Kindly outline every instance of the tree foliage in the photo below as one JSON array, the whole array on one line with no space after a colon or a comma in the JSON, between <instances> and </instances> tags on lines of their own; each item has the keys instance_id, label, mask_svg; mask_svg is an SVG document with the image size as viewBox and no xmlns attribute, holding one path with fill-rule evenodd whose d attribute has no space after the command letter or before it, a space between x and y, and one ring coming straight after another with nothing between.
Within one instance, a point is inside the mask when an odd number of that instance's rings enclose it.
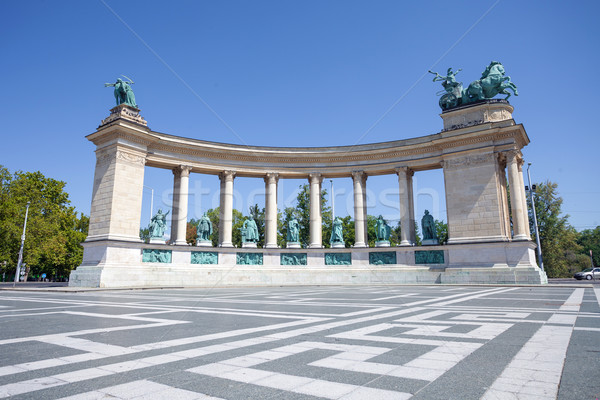
<instances>
[{"instance_id":1,"label":"tree foliage","mask_svg":"<svg viewBox=\"0 0 600 400\"><path fill-rule=\"evenodd\" d=\"M549 278L570 277L574 269L579 269L577 262L577 254L581 252L582 248L577 242L578 234L574 228L568 224L568 215L562 215L561 208L563 200L558 194L556 183L548 181L535 186L535 207L538 225L544 268ZM532 238L535 239L535 232L530 198L527 197L530 223L532 230Z\"/></svg>"},{"instance_id":2,"label":"tree foliage","mask_svg":"<svg viewBox=\"0 0 600 400\"><path fill-rule=\"evenodd\" d=\"M591 260L589 260L589 251L592 251L593 257L593 262L595 266L600 266L600 226L598 226L594 229L587 229L582 231L579 236L577 242L581 246L582 254L587 259L586 264L591 267Z\"/></svg>"},{"instance_id":3,"label":"tree foliage","mask_svg":"<svg viewBox=\"0 0 600 400\"><path fill-rule=\"evenodd\" d=\"M90 219L82 213L78 215L64 190L66 183L46 177L40 172L17 172L12 175L6 168L0 166L0 263L7 261L3 271L12 276L16 268L27 202L30 202L23 256L23 260L30 268L29 277L38 277L45 272L48 277L66 278L71 270L81 263L83 250L80 244L86 237Z\"/></svg>"}]
</instances>

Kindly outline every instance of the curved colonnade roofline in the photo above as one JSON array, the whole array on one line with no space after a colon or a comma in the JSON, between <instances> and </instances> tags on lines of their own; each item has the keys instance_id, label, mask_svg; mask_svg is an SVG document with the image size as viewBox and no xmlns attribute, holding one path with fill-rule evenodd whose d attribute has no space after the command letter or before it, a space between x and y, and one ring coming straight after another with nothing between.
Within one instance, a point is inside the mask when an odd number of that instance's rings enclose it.
<instances>
[{"instance_id":1,"label":"curved colonnade roofline","mask_svg":"<svg viewBox=\"0 0 600 400\"><path fill-rule=\"evenodd\" d=\"M511 119L418 137L392 141L367 144L321 147L277 147L229 144L183 137L154 131L125 120L114 121L86 137L100 149L107 143L116 141L145 153L146 166L169 169L182 165L190 166L193 173L218 174L226 170L234 171L238 177L263 177L268 173L278 173L280 178L296 179L305 178L312 173L321 173L324 178L351 177L353 171L362 170L368 175L396 174L396 168L407 167L415 171L441 168L444 159L475 151L497 152L522 148L530 142L522 125ZM123 130L125 124L131 129Z\"/></svg>"}]
</instances>

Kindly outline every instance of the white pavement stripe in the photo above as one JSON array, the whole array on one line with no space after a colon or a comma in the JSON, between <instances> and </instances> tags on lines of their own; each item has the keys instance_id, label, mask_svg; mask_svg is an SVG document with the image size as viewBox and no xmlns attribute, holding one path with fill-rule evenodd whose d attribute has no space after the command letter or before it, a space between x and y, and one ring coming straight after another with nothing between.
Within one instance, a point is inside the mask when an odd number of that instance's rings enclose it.
<instances>
[{"instance_id":1,"label":"white pavement stripe","mask_svg":"<svg viewBox=\"0 0 600 400\"><path fill-rule=\"evenodd\" d=\"M355 385L297 376L250 368L232 366L224 363L213 363L196 368L188 369L189 372L245 383L298 393L331 399L340 399L347 400L368 398L372 400L377 399L393 399L402 400L409 399L412 395L407 393L363 387Z\"/></svg>"},{"instance_id":2,"label":"white pavement stripe","mask_svg":"<svg viewBox=\"0 0 600 400\"><path fill-rule=\"evenodd\" d=\"M160 400L165 399L196 400L222 400L222 399L187 390L176 388L146 380L137 381L105 388L95 391L87 392L76 395L60 398L60 400L89 400L112 399L131 399Z\"/></svg>"},{"instance_id":3,"label":"white pavement stripe","mask_svg":"<svg viewBox=\"0 0 600 400\"><path fill-rule=\"evenodd\" d=\"M566 353L573 329L572 327L546 325L541 327L527 343L521 349L488 390L482 398L483 400L514 399L530 397L538 399L556 399Z\"/></svg>"},{"instance_id":4,"label":"white pavement stripe","mask_svg":"<svg viewBox=\"0 0 600 400\"><path fill-rule=\"evenodd\" d=\"M559 310L562 311L571 311L578 312L580 308L583 299L585 288L579 288L575 289Z\"/></svg>"},{"instance_id":5,"label":"white pavement stripe","mask_svg":"<svg viewBox=\"0 0 600 400\"><path fill-rule=\"evenodd\" d=\"M598 304L600 305L600 288L594 288L594 290Z\"/></svg>"}]
</instances>

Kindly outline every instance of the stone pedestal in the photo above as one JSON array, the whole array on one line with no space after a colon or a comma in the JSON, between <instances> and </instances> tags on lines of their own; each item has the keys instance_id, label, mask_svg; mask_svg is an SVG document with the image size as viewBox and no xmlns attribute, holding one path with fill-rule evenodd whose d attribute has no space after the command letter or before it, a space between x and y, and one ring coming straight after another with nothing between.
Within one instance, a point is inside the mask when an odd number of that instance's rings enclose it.
<instances>
[{"instance_id":1,"label":"stone pedestal","mask_svg":"<svg viewBox=\"0 0 600 400\"><path fill-rule=\"evenodd\" d=\"M444 131L449 131L473 126L483 124L512 120L512 113L514 109L507 101L500 99L490 99L484 101L444 111L441 115L444 122Z\"/></svg>"},{"instance_id":2,"label":"stone pedestal","mask_svg":"<svg viewBox=\"0 0 600 400\"><path fill-rule=\"evenodd\" d=\"M176 246L105 240L84 243L84 258L81 266L71 272L69 286L115 288L124 287L243 286L306 285L431 284L547 284L546 275L535 264L534 244L530 242L505 242L419 247L329 249L325 250L315 249L292 250L286 249L255 249L217 248L207 251L191 246ZM290 254L304 261L299 265L289 265ZM331 259L335 262L344 261L344 265L333 265Z\"/></svg>"},{"instance_id":3,"label":"stone pedestal","mask_svg":"<svg viewBox=\"0 0 600 400\"><path fill-rule=\"evenodd\" d=\"M345 243L343 242L335 242L331 244L331 248L345 248ZM360 246L363 247L365 246Z\"/></svg>"},{"instance_id":4,"label":"stone pedestal","mask_svg":"<svg viewBox=\"0 0 600 400\"><path fill-rule=\"evenodd\" d=\"M167 242L163 239L157 238L151 238L149 241L150 244L161 244L163 245Z\"/></svg>"},{"instance_id":5,"label":"stone pedestal","mask_svg":"<svg viewBox=\"0 0 600 400\"><path fill-rule=\"evenodd\" d=\"M422 240L421 244L424 246L439 245L439 243L438 239L425 239L423 240Z\"/></svg>"},{"instance_id":6,"label":"stone pedestal","mask_svg":"<svg viewBox=\"0 0 600 400\"><path fill-rule=\"evenodd\" d=\"M287 242L286 244L286 248L301 248L301 244L298 242Z\"/></svg>"},{"instance_id":7,"label":"stone pedestal","mask_svg":"<svg viewBox=\"0 0 600 400\"><path fill-rule=\"evenodd\" d=\"M254 242L243 242L242 244L242 248L257 248L257 244Z\"/></svg>"},{"instance_id":8,"label":"stone pedestal","mask_svg":"<svg viewBox=\"0 0 600 400\"><path fill-rule=\"evenodd\" d=\"M375 247L390 247L390 242L388 241L376 241L375 243Z\"/></svg>"},{"instance_id":9,"label":"stone pedestal","mask_svg":"<svg viewBox=\"0 0 600 400\"><path fill-rule=\"evenodd\" d=\"M212 247L212 241L198 240L197 239L196 246L201 247Z\"/></svg>"}]
</instances>

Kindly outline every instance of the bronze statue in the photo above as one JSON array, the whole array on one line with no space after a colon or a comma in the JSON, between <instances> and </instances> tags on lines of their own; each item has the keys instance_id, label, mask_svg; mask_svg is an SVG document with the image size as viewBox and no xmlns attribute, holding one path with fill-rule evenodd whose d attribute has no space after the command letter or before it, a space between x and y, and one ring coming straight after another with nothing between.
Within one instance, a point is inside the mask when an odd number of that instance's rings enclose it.
<instances>
[{"instance_id":1,"label":"bronze statue","mask_svg":"<svg viewBox=\"0 0 600 400\"><path fill-rule=\"evenodd\" d=\"M123 75L123 76L130 81L124 81L119 77L114 84L110 83L105 83L104 86L107 87L114 87L114 94L117 106L121 104L125 104L137 108L134 94L132 89L130 85L135 83L129 78Z\"/></svg>"}]
</instances>

